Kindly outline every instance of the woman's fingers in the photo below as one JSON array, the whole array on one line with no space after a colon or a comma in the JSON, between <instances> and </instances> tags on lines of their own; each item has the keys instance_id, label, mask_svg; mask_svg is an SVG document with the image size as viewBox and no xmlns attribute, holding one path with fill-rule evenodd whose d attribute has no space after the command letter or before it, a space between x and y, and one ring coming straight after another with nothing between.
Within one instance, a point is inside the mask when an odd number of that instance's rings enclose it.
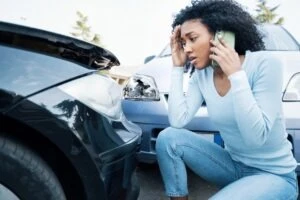
<instances>
[{"instance_id":1,"label":"woman's fingers","mask_svg":"<svg viewBox=\"0 0 300 200\"><path fill-rule=\"evenodd\" d=\"M181 36L180 33L181 35L180 28L181 28L180 25L177 25L174 30L175 37L177 41L179 41Z\"/></svg>"},{"instance_id":2,"label":"woman's fingers","mask_svg":"<svg viewBox=\"0 0 300 200\"><path fill-rule=\"evenodd\" d=\"M179 48L181 45L181 41L180 30L180 26L176 26L173 31L171 37L171 43L174 48L179 49Z\"/></svg>"},{"instance_id":3,"label":"woman's fingers","mask_svg":"<svg viewBox=\"0 0 300 200\"><path fill-rule=\"evenodd\" d=\"M230 68L236 65L237 60L239 60L238 56L234 49L227 44L224 40L221 40L218 42L211 40L211 44L213 45L210 49L211 52L210 59L212 59L219 63L219 64L225 72L228 69L226 68Z\"/></svg>"},{"instance_id":4,"label":"woman's fingers","mask_svg":"<svg viewBox=\"0 0 300 200\"><path fill-rule=\"evenodd\" d=\"M210 41L212 45L212 46L217 48L218 49L223 50L228 49L228 46L224 40L222 40L216 41L212 40Z\"/></svg>"},{"instance_id":5,"label":"woman's fingers","mask_svg":"<svg viewBox=\"0 0 300 200\"><path fill-rule=\"evenodd\" d=\"M174 29L171 36L171 44L172 56L173 64L176 66L183 66L186 61L186 56L184 52L184 50L182 46L181 37L181 30L180 25L179 25L174 28Z\"/></svg>"}]
</instances>

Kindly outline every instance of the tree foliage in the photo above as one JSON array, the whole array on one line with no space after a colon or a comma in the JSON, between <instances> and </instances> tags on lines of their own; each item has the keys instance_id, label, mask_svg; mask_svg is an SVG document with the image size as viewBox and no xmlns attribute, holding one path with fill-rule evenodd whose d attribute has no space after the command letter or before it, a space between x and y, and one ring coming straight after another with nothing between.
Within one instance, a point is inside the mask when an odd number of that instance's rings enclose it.
<instances>
[{"instance_id":1,"label":"tree foliage","mask_svg":"<svg viewBox=\"0 0 300 200\"><path fill-rule=\"evenodd\" d=\"M91 30L91 26L88 25L88 16L85 15L79 11L76 12L78 19L76 22L76 25L72 27L75 29L75 32L71 32L72 35L76 37L80 38L85 41L98 45L101 45L100 35L98 34L93 33Z\"/></svg>"},{"instance_id":2,"label":"tree foliage","mask_svg":"<svg viewBox=\"0 0 300 200\"><path fill-rule=\"evenodd\" d=\"M271 7L267 6L267 0L258 0L259 4L258 2L257 9L256 8L257 15L254 17L258 22L263 23L270 23L274 24L281 25L284 23L284 18L282 17L278 17L278 13L277 15L275 12L278 8L281 5L277 5L273 7Z\"/></svg>"}]
</instances>

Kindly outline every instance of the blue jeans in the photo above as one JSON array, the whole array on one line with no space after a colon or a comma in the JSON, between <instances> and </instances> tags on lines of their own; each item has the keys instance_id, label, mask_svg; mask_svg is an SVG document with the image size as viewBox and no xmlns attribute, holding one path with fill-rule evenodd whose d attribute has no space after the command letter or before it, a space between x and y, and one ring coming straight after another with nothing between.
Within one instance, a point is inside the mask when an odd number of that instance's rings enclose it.
<instances>
[{"instance_id":1,"label":"blue jeans","mask_svg":"<svg viewBox=\"0 0 300 200\"><path fill-rule=\"evenodd\" d=\"M230 200L239 200L243 199L252 200L296 200L298 195L298 190L297 177L294 171L290 173L281 175L268 172L255 168L247 166L242 163L233 160L227 151L218 145L206 140L201 136L185 129L178 129L169 127L162 131L157 138L156 147L157 157L159 166L164 183L167 196L174 197L188 196L186 166L205 180L215 184L221 188L219 192L212 196L211 199Z\"/></svg>"}]
</instances>

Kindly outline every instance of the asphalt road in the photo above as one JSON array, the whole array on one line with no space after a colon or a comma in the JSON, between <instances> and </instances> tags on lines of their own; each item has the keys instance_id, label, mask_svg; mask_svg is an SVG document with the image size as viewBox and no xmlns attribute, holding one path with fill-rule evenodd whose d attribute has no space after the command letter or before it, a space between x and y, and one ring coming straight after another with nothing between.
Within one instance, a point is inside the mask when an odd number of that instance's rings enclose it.
<instances>
[{"instance_id":1,"label":"asphalt road","mask_svg":"<svg viewBox=\"0 0 300 200\"><path fill-rule=\"evenodd\" d=\"M158 166L156 164L152 165L148 164L139 164L137 168L137 175L140 185L140 192L138 200L169 200L164 193L163 183L161 177ZM199 177L192 172L188 170L189 196L189 200L206 200L218 191L218 188L210 184ZM7 192L0 183L0 200L18 200L18 198ZM300 200L300 197L297 199Z\"/></svg>"},{"instance_id":2,"label":"asphalt road","mask_svg":"<svg viewBox=\"0 0 300 200\"><path fill-rule=\"evenodd\" d=\"M163 184L159 170L158 165L154 164L151 165L147 164L139 164L137 169L137 173L138 179L140 183L140 194L138 200L170 200L165 196L164 191ZM218 191L217 187L208 183L196 175L192 172L188 170L188 176L189 200L207 200L211 196Z\"/></svg>"}]
</instances>

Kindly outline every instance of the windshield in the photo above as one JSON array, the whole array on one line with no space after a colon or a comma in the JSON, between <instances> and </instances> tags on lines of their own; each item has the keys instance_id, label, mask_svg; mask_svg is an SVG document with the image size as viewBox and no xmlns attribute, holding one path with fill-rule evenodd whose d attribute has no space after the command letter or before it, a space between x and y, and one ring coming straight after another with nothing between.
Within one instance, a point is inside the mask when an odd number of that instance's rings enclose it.
<instances>
[{"instance_id":1,"label":"windshield","mask_svg":"<svg viewBox=\"0 0 300 200\"><path fill-rule=\"evenodd\" d=\"M265 25L263 29L262 28L262 33L263 33L265 37L264 38L263 37L266 49L266 50L283 51L299 51L299 45L298 43L289 32L286 31L283 27L279 26Z\"/></svg>"},{"instance_id":2,"label":"windshield","mask_svg":"<svg viewBox=\"0 0 300 200\"><path fill-rule=\"evenodd\" d=\"M299 46L298 42L294 39L292 35L282 27L280 26L268 25L264 25L263 28L260 27L264 36L263 40L265 44L266 50L277 51L299 51ZM168 44L159 55L158 57L163 57L170 56L171 52L170 45Z\"/></svg>"}]
</instances>

